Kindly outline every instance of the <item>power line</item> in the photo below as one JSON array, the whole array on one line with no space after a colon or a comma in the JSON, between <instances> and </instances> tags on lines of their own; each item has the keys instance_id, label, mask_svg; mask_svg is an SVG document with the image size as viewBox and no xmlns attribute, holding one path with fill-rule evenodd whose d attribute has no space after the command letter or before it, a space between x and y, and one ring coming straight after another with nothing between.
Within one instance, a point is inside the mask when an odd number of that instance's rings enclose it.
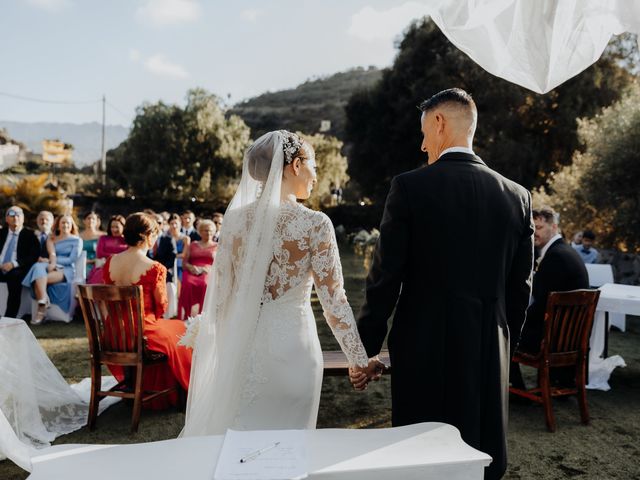
<instances>
[{"instance_id":1,"label":"power line","mask_svg":"<svg viewBox=\"0 0 640 480\"><path fill-rule=\"evenodd\" d=\"M116 112L122 116L122 117L128 121L131 121L131 115L128 115L124 113L118 108L110 102L106 100L106 104Z\"/></svg>"},{"instance_id":2,"label":"power line","mask_svg":"<svg viewBox=\"0 0 640 480\"><path fill-rule=\"evenodd\" d=\"M3 96L7 97L26 101L30 101L39 103L60 104L64 104L68 105L73 104L86 104L97 103L102 101L101 99L80 101L71 101L53 100L43 99L13 94L4 92L0 92L0 96Z\"/></svg>"}]
</instances>

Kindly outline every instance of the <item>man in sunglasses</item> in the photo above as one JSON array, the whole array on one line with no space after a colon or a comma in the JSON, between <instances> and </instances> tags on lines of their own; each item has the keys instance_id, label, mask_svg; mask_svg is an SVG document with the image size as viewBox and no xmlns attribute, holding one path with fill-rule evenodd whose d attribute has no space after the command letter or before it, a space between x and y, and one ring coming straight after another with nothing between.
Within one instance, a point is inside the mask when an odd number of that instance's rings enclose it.
<instances>
[{"instance_id":1,"label":"man in sunglasses","mask_svg":"<svg viewBox=\"0 0 640 480\"><path fill-rule=\"evenodd\" d=\"M32 229L24 227L24 213L20 207L12 206L6 211L5 220L7 228L0 229L0 282L6 283L8 288L8 296L5 316L15 318L19 309L21 296L22 280L31 267L38 259L40 251L40 245L37 237Z\"/></svg>"}]
</instances>

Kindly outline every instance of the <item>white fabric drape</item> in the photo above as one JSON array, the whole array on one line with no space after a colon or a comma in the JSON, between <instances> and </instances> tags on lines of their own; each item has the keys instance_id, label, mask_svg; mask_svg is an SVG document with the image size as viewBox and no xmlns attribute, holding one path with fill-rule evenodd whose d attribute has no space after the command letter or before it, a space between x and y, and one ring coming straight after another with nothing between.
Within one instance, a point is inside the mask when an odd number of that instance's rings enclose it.
<instances>
[{"instance_id":1,"label":"white fabric drape","mask_svg":"<svg viewBox=\"0 0 640 480\"><path fill-rule=\"evenodd\" d=\"M88 402L90 395L90 379L86 379L78 384L70 386L52 363L24 321L5 317L0 320L0 459L7 457L26 470L30 470L31 460L36 448L47 447L58 436L72 432L86 425L88 412ZM111 397L100 402L100 412L120 399ZM103 377L103 387L108 388L116 383L114 377Z\"/></svg>"},{"instance_id":2,"label":"white fabric drape","mask_svg":"<svg viewBox=\"0 0 640 480\"><path fill-rule=\"evenodd\" d=\"M586 69L600 58L612 35L625 32L640 33L640 1L633 0L432 0L427 4L428 14L452 43L488 72L539 93L545 93Z\"/></svg>"}]
</instances>

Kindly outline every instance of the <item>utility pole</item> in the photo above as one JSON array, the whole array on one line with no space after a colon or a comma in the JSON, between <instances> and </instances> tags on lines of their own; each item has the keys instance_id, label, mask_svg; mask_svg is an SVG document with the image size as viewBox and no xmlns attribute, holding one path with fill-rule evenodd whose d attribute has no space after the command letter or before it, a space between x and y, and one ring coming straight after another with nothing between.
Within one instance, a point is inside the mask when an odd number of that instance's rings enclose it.
<instances>
[{"instance_id":1,"label":"utility pole","mask_svg":"<svg viewBox=\"0 0 640 480\"><path fill-rule=\"evenodd\" d=\"M102 100L102 127L101 162L101 173L102 177L101 179L103 190L103 194L105 193L104 190L106 190L106 162L105 139L105 125L106 111L105 113L106 98L103 93Z\"/></svg>"}]
</instances>

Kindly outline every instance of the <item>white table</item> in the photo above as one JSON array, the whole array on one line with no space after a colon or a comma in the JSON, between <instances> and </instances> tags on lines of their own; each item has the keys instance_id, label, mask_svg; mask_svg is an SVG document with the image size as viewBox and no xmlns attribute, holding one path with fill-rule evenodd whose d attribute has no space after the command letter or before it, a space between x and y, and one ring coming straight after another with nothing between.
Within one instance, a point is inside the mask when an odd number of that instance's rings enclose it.
<instances>
[{"instance_id":1,"label":"white table","mask_svg":"<svg viewBox=\"0 0 640 480\"><path fill-rule=\"evenodd\" d=\"M608 379L613 369L619 366L625 366L624 360L618 354L607 358L606 346L609 326L606 317L608 313L617 313L633 315L640 315L640 287L620 284L607 283L600 287L600 295L596 311L590 342L589 371L589 383L588 388L594 388L608 390Z\"/></svg>"},{"instance_id":2,"label":"white table","mask_svg":"<svg viewBox=\"0 0 640 480\"><path fill-rule=\"evenodd\" d=\"M310 479L379 480L397 479L408 480L460 480L483 479L484 467L490 464L491 457L470 447L463 442L456 427L441 423L423 423L403 427L364 430L340 429L306 430L310 461ZM115 446L81 445L60 445L41 450L32 460L33 469L29 480L47 480L57 478L69 480L111 480L115 478L119 480L151 478L155 480L212 480L224 436L207 436L184 438L150 443Z\"/></svg>"}]
</instances>

